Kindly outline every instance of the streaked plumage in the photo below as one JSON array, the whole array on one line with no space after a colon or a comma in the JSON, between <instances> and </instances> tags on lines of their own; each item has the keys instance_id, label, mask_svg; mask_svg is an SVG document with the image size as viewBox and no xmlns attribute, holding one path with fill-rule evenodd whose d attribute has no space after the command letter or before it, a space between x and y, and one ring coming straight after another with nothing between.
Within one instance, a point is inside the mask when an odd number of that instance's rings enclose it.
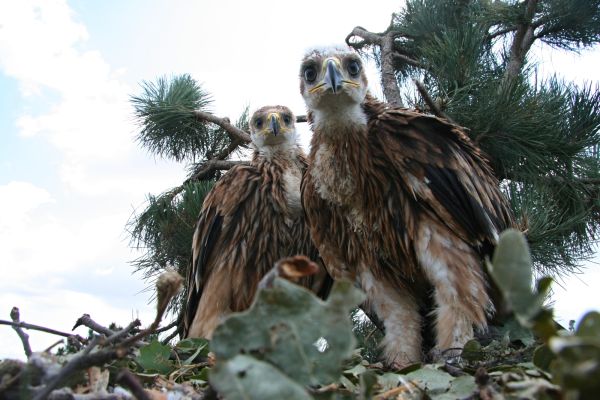
<instances>
[{"instance_id":1,"label":"streaked plumage","mask_svg":"<svg viewBox=\"0 0 600 400\"><path fill-rule=\"evenodd\" d=\"M262 107L254 113L250 121L250 129L254 152L251 164L247 166L237 166L225 173L206 197L196 227L192 244L193 258L188 278L188 296L184 319L184 336L210 338L214 329L223 317L232 312L245 310L251 304L259 282L280 258L303 253L313 259L317 258L316 248L311 243L300 201L300 180L307 166L304 153L296 142L295 117L286 106ZM304 278L301 283L305 285L313 284L312 279Z\"/></svg>"},{"instance_id":2,"label":"streaked plumage","mask_svg":"<svg viewBox=\"0 0 600 400\"><path fill-rule=\"evenodd\" d=\"M489 296L481 262L483 256L492 249L499 232L513 224L509 208L485 158L460 128L438 118L381 103L367 94L367 81L359 56L347 48L312 50L304 58L300 72L301 92L306 102L313 134L308 169L302 183L302 197L312 237L329 272L334 279L346 278L357 281L367 294L367 305L383 320L386 331L384 346L388 363L397 366L421 360L423 309L431 295L435 303L434 311L436 318L435 330L437 351L461 347L473 336L473 327L484 330L487 325L486 317L495 310Z\"/></svg>"}]
</instances>

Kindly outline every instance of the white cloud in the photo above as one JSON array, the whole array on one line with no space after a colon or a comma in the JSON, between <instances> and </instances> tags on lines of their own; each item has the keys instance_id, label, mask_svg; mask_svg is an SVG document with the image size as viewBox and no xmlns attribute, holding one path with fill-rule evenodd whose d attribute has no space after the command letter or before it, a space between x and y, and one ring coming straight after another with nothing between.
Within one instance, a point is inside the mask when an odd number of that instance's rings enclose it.
<instances>
[{"instance_id":1,"label":"white cloud","mask_svg":"<svg viewBox=\"0 0 600 400\"><path fill-rule=\"evenodd\" d=\"M98 51L84 50L88 34L85 26L75 21L73 13L65 1L40 1L3 2L0 12L0 63L6 74L18 80L25 95L31 95L49 92L58 99L47 112L40 114L24 113L16 123L21 130L20 134L25 137L40 136L57 148L63 155L63 171L69 171L64 177L66 183L76 183L71 187L77 191L77 183L86 180L87 164L99 160L106 162L124 162L131 153L137 151L132 132L132 118L128 97L133 89L118 80L119 74L114 71ZM80 178L73 181L73 176Z\"/></svg>"},{"instance_id":2,"label":"white cloud","mask_svg":"<svg viewBox=\"0 0 600 400\"><path fill-rule=\"evenodd\" d=\"M27 182L19 182L13 181L5 185L0 185L0 236L4 233L10 234L9 230L13 228L27 223L30 218L30 213L37 208L44 204L50 203L54 201L48 191L42 188L37 187Z\"/></svg>"}]
</instances>

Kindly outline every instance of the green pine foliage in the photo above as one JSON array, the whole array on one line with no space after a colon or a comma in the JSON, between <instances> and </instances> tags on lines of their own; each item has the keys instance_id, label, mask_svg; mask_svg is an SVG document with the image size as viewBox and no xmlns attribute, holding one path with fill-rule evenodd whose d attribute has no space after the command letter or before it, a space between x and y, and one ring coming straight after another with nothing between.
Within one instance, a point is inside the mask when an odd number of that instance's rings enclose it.
<instances>
[{"instance_id":1,"label":"green pine foliage","mask_svg":"<svg viewBox=\"0 0 600 400\"><path fill-rule=\"evenodd\" d=\"M148 195L146 208L138 214L133 215L128 224L128 229L132 239L132 245L136 248L142 250L143 254L132 262L136 272L141 273L144 279L152 282L166 267L173 267L184 276L191 261L191 242L195 226L204 198L212 187L213 181L186 182L182 187L156 196ZM176 310L185 297L185 292L172 304Z\"/></svg>"},{"instance_id":2,"label":"green pine foliage","mask_svg":"<svg viewBox=\"0 0 600 400\"><path fill-rule=\"evenodd\" d=\"M410 106L430 112L434 111L414 90L413 79L421 80L438 108L457 123L467 128L470 136L485 152L512 203L522 229L527 233L537 271L553 275L576 272L581 262L592 255L600 230L600 91L597 83L578 87L554 76L538 82L535 62L528 62L528 51L536 41L562 50L575 51L600 43L600 0L565 1L409 0L402 11L394 15L389 30L395 33L395 51L402 56L394 59L398 83ZM511 53L511 47L522 26L524 35L531 34L531 43L523 42L524 55L522 60ZM355 47L365 54L371 50L379 62L381 54L378 47L366 47L362 43ZM511 62L521 63L519 76L511 76L509 66ZM528 19L527 6L534 4L533 12Z\"/></svg>"},{"instance_id":3,"label":"green pine foliage","mask_svg":"<svg viewBox=\"0 0 600 400\"><path fill-rule=\"evenodd\" d=\"M223 130L215 126L198 120L195 116L194 111L210 111L211 98L190 75L185 74L180 76L176 76L169 80L165 77L158 78L156 82L142 82L142 95L130 97L135 111L135 115L141 129L137 138L139 143L153 154L178 161L193 160L200 158L207 158L229 145L229 138Z\"/></svg>"},{"instance_id":4,"label":"green pine foliage","mask_svg":"<svg viewBox=\"0 0 600 400\"><path fill-rule=\"evenodd\" d=\"M221 126L198 119L195 111L210 112L211 97L191 75L184 74L170 78L160 77L154 82L142 82L141 94L130 97L140 131L137 137L139 144L155 155L186 163L188 178L182 185L166 191L158 195L148 194L145 209L132 215L127 225L132 247L143 251L143 255L132 261L135 271L140 273L144 279L150 282L167 267L172 267L185 277L191 260L191 242L195 226L204 198L220 175L221 171L216 171L199 180L194 178L194 174L205 161L223 154L227 156L238 155L246 146L233 142L229 134ZM249 110L247 106L234 124L239 129L248 131ZM175 312L185 297L185 292L178 296L172 305Z\"/></svg>"}]
</instances>

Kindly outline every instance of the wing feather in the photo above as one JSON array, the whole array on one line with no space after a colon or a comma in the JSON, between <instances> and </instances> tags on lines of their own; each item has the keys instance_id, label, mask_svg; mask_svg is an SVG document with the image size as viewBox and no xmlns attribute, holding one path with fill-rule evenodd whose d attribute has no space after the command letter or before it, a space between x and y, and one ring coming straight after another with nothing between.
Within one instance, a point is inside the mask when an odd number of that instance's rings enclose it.
<instances>
[{"instance_id":1,"label":"wing feather","mask_svg":"<svg viewBox=\"0 0 600 400\"><path fill-rule=\"evenodd\" d=\"M186 336L192 323L208 277L213 274L228 273L224 270L228 265L212 262L214 258L218 257L226 252L236 252L233 245L237 241L244 240L243 236L248 233L242 225L247 222L247 215L252 212L256 205L256 195L259 190L260 176L257 170L251 166L236 166L223 175L206 197L196 225L192 243L192 258L187 277L188 289L188 294L184 312L184 329ZM240 258L241 264L248 256L243 254L234 254Z\"/></svg>"},{"instance_id":2,"label":"wing feather","mask_svg":"<svg viewBox=\"0 0 600 400\"><path fill-rule=\"evenodd\" d=\"M494 243L499 232L514 224L506 198L500 192L499 185L485 157L460 128L438 118L398 108L383 108L373 103L372 108L367 104L367 112L372 116L370 121L371 131L377 134L372 140L384 159L383 162L393 166L394 179L403 183L404 190L410 190L410 195L423 207L458 234L468 243L478 246L485 242Z\"/></svg>"}]
</instances>

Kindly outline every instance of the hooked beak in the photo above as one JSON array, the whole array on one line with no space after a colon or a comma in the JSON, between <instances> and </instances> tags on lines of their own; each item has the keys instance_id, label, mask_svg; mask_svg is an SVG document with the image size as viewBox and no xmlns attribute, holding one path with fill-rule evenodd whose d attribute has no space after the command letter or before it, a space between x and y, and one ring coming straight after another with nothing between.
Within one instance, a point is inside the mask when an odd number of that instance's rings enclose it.
<instances>
[{"instance_id":1,"label":"hooked beak","mask_svg":"<svg viewBox=\"0 0 600 400\"><path fill-rule=\"evenodd\" d=\"M281 130L281 126L279 121L279 117L276 113L272 113L270 114L269 115L269 124L272 131L275 136L279 134Z\"/></svg>"},{"instance_id":2,"label":"hooked beak","mask_svg":"<svg viewBox=\"0 0 600 400\"><path fill-rule=\"evenodd\" d=\"M342 87L342 83L343 77L340 72L335 62L331 59L327 60L326 73L323 81L326 89L332 88L331 89L335 95Z\"/></svg>"}]
</instances>

